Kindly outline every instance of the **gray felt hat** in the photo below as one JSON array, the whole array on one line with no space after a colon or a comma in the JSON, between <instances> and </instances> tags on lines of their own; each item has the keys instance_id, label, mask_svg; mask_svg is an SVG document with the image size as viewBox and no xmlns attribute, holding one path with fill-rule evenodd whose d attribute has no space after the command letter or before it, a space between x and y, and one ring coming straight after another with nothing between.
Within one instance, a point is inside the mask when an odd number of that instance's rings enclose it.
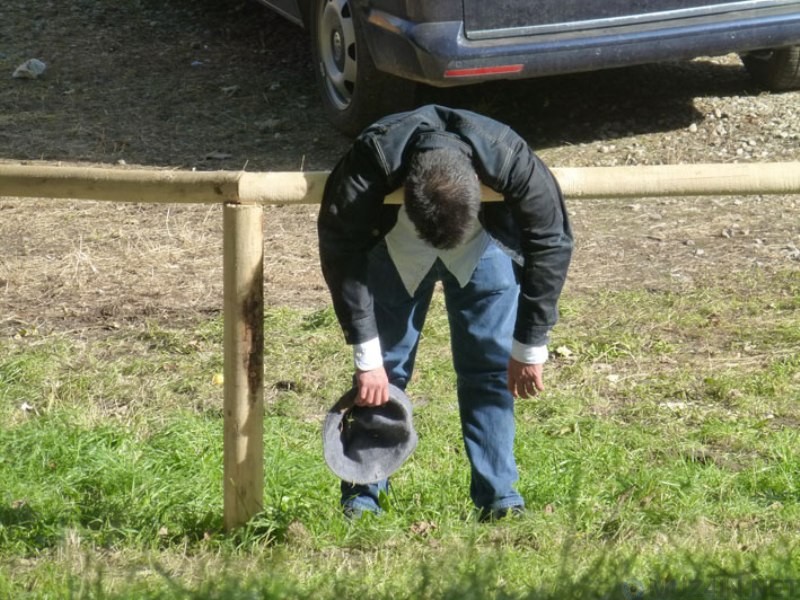
<instances>
[{"instance_id":1,"label":"gray felt hat","mask_svg":"<svg viewBox=\"0 0 800 600\"><path fill-rule=\"evenodd\" d=\"M373 483L386 478L398 469L416 447L417 435L413 427L411 402L402 390L389 384L389 402L379 407L364 407L353 405L357 392L355 387L343 395L327 414L323 428L323 449L326 462L332 471L344 481L360 484Z\"/></svg>"}]
</instances>

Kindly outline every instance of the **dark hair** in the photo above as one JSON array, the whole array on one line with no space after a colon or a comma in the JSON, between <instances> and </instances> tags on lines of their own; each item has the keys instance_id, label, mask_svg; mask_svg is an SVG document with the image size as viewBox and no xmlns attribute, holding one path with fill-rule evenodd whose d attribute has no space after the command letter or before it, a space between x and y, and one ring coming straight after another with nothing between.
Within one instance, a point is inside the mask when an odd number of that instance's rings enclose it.
<instances>
[{"instance_id":1,"label":"dark hair","mask_svg":"<svg viewBox=\"0 0 800 600\"><path fill-rule=\"evenodd\" d=\"M405 180L405 210L421 238L436 248L443 249L453 248L461 242L470 225L477 217L480 207L481 193L479 180L468 156L456 149L436 149L413 154Z\"/></svg>"}]
</instances>

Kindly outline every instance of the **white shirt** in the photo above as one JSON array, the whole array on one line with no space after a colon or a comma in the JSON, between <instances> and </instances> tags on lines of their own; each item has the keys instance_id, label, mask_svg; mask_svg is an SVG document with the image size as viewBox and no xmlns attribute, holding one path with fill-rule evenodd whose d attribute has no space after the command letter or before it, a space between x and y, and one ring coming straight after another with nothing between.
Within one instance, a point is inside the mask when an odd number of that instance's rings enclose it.
<instances>
[{"instance_id":1,"label":"white shirt","mask_svg":"<svg viewBox=\"0 0 800 600\"><path fill-rule=\"evenodd\" d=\"M398 214L397 223L385 238L389 254L409 295L413 295L438 258L463 288L469 282L475 269L491 240L477 218L472 223L462 243L452 249L437 249L420 238L404 207L402 205ZM378 337L359 344L353 344L355 368L363 371L375 369L383 365L380 342ZM527 364L543 364L548 358L547 346L532 346L513 340L511 354L514 359Z\"/></svg>"}]
</instances>

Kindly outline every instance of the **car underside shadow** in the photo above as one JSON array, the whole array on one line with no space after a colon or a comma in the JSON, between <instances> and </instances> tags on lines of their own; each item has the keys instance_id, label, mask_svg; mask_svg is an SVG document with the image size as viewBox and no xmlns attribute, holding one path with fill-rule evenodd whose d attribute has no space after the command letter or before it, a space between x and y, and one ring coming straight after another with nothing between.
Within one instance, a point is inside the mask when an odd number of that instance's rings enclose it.
<instances>
[{"instance_id":1,"label":"car underside shadow","mask_svg":"<svg viewBox=\"0 0 800 600\"><path fill-rule=\"evenodd\" d=\"M421 86L417 98L418 104L437 103L473 110L507 123L539 148L561 145L592 142L615 136L663 132L683 128L704 119L694 105L695 97L726 96L758 93L738 59L729 56L720 59L664 63L570 75L513 81L503 81L455 88L437 89Z\"/></svg>"}]
</instances>

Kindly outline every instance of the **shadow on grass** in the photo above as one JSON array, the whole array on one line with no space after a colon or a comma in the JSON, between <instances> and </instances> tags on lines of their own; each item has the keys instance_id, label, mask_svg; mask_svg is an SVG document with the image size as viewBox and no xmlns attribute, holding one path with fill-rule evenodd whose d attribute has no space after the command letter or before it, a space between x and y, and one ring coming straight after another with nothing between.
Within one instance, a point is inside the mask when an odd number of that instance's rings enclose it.
<instances>
[{"instance_id":1,"label":"shadow on grass","mask_svg":"<svg viewBox=\"0 0 800 600\"><path fill-rule=\"evenodd\" d=\"M102 574L98 574L92 582L72 580L69 590L92 589L91 595L85 596L72 594L71 597L116 600L132 598L213 600L314 598L319 600L349 598L360 598L380 600L413 599L469 600L473 599L542 600L794 600L800 596L800 578L792 575L792 554L788 553L774 561L770 568L787 575L773 577L754 564L731 569L685 557L690 567L679 575L662 567L644 576L634 577L626 575L626 562L599 560L579 578L564 577L532 589L519 590L520 585L508 584L501 564L478 560L470 565L463 563L421 565L415 573L405 573L403 579L395 582L389 577L378 586L366 583L353 573L321 575L313 582L299 583L284 571L268 566L257 576L244 579L234 573L222 573L192 588L184 585L164 569L156 567L162 579L157 587L133 583L115 592L106 592Z\"/></svg>"}]
</instances>

